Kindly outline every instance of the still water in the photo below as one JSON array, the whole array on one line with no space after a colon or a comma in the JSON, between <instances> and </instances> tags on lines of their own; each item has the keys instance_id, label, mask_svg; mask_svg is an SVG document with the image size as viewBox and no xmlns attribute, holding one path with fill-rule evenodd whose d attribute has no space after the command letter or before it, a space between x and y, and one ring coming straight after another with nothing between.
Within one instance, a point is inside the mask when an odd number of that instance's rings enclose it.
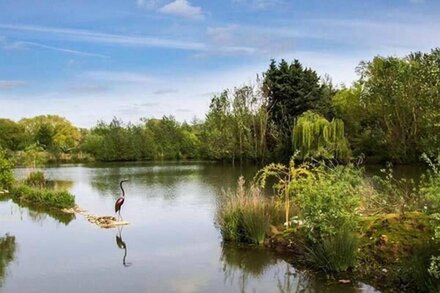
<instances>
[{"instance_id":1,"label":"still water","mask_svg":"<svg viewBox=\"0 0 440 293\"><path fill-rule=\"evenodd\" d=\"M295 269L280 256L266 250L222 244L220 234L214 223L218 196L223 187L234 186L238 176L243 175L251 179L257 167L234 167L208 163L191 163L126 163L91 165L66 165L44 169L45 175L57 185L69 189L76 197L77 204L91 213L101 215L113 215L114 202L120 193L118 182L123 179L130 179L126 184L126 201L122 209L122 215L130 224L122 229L101 229L89 223L81 215L69 216L46 212L30 207L21 207L9 200L0 200L0 292L223 292L377 292L370 286L363 284L339 285ZM23 176L27 170L19 169L16 176Z\"/></svg>"}]
</instances>

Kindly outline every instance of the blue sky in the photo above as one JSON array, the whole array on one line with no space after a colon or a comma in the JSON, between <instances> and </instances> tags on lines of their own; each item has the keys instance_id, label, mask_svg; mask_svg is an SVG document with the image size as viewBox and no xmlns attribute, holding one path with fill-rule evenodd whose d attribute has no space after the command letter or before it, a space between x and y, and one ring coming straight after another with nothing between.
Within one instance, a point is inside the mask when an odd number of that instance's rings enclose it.
<instances>
[{"instance_id":1,"label":"blue sky","mask_svg":"<svg viewBox=\"0 0 440 293\"><path fill-rule=\"evenodd\" d=\"M108 121L115 116L127 121L137 122L140 117L159 117L171 114L181 121L190 120L195 116L203 118L212 95L224 89L253 82L257 74L265 71L271 58L292 60L296 58L322 75L329 74L335 83L349 84L356 78L355 67L362 60L369 60L376 55L390 55L403 56L412 51L427 51L440 45L440 0L373 0L369 1L327 0L225 0L202 1L198 0L77 0L73 1L59 0L48 1L0 0L0 117L15 119L43 114L58 114L66 117L79 127L90 127L101 119Z\"/></svg>"}]
</instances>

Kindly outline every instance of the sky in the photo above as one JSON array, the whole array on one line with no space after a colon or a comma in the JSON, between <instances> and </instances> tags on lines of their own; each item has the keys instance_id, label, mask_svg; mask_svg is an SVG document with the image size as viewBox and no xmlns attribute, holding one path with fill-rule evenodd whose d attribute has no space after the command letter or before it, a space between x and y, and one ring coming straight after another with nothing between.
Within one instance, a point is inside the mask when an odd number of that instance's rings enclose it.
<instances>
[{"instance_id":1,"label":"sky","mask_svg":"<svg viewBox=\"0 0 440 293\"><path fill-rule=\"evenodd\" d=\"M361 60L370 60L375 56L404 56L413 51L427 51L440 46L440 0L204 0L77 0L73 1L61 0L0 0L0 117L16 120L37 115L54 114L64 116L79 127L92 127L99 120L109 121L114 117L137 123L141 117L160 118L164 115L172 115L179 121L190 121L195 117L203 119L213 95L225 89L255 83L256 77L267 69L271 59L292 61L296 59L322 76L329 75L334 83L350 85L357 77L355 69Z\"/></svg>"}]
</instances>

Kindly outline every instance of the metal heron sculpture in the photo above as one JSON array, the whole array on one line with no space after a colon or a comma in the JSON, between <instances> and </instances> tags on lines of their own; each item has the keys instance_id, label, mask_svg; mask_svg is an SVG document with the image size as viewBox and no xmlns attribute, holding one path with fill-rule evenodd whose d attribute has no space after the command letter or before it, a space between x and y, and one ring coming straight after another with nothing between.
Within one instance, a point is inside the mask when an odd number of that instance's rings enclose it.
<instances>
[{"instance_id":1,"label":"metal heron sculpture","mask_svg":"<svg viewBox=\"0 0 440 293\"><path fill-rule=\"evenodd\" d=\"M129 181L127 180L124 180L120 181L120 186L122 193L122 195L116 200L115 205L115 213L118 213L119 216L118 219L122 220L121 212L121 208L125 201L125 192L123 188L123 183Z\"/></svg>"}]
</instances>

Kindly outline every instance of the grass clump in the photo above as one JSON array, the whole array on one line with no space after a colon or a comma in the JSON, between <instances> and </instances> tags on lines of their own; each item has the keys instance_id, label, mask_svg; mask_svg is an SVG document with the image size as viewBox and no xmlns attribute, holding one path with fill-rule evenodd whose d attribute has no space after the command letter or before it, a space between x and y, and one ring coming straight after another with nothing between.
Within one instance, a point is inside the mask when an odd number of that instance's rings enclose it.
<instances>
[{"instance_id":1,"label":"grass clump","mask_svg":"<svg viewBox=\"0 0 440 293\"><path fill-rule=\"evenodd\" d=\"M44 188L46 185L46 179L44 173L41 171L34 171L33 173L32 171L24 181L25 184L31 187L33 187Z\"/></svg>"},{"instance_id":2,"label":"grass clump","mask_svg":"<svg viewBox=\"0 0 440 293\"><path fill-rule=\"evenodd\" d=\"M326 236L317 241L306 244L306 253L305 257L309 264L316 269L330 274L344 272L356 265L357 259L358 237L349 227L343 227L333 235Z\"/></svg>"},{"instance_id":3,"label":"grass clump","mask_svg":"<svg viewBox=\"0 0 440 293\"><path fill-rule=\"evenodd\" d=\"M275 207L274 203L263 196L260 189L254 186L246 189L243 177L239 177L237 189L235 192L225 192L217 216L217 222L220 228L224 240L228 241L245 242L257 244L263 244L270 226L271 219L270 215Z\"/></svg>"},{"instance_id":4,"label":"grass clump","mask_svg":"<svg viewBox=\"0 0 440 293\"><path fill-rule=\"evenodd\" d=\"M19 201L30 202L35 204L49 207L62 209L67 208L72 208L75 203L75 199L73 195L66 191L61 191L46 189L42 189L25 185L26 184L17 184L12 188L11 192L11 196L15 199Z\"/></svg>"}]
</instances>

